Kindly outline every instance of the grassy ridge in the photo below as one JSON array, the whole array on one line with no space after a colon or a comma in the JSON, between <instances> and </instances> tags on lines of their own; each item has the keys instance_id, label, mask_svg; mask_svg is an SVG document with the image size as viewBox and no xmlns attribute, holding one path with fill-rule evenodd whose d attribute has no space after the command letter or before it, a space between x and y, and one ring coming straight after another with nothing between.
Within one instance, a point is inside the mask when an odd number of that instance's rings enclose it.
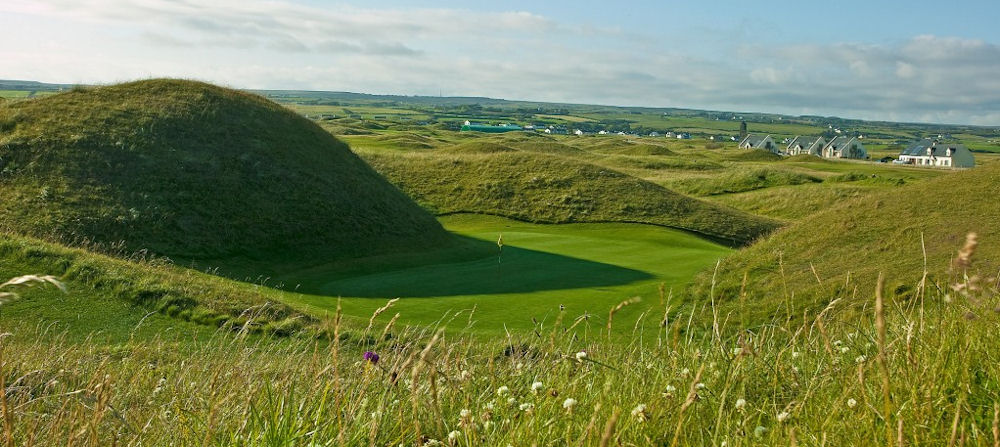
<instances>
[{"instance_id":1,"label":"grassy ridge","mask_svg":"<svg viewBox=\"0 0 1000 447\"><path fill-rule=\"evenodd\" d=\"M437 213L471 212L500 215L530 222L549 223L584 222L639 222L675 227L738 244L746 243L777 228L774 222L724 207L693 199L665 188L622 173L565 157L536 153L508 152L489 154L459 154L389 153L382 151L362 151L362 155L376 169L418 202Z\"/></svg>"},{"instance_id":2,"label":"grassy ridge","mask_svg":"<svg viewBox=\"0 0 1000 447\"><path fill-rule=\"evenodd\" d=\"M92 300L97 309L106 308L109 312L98 320L109 324L94 324L91 330L101 328L115 332L117 314L109 309L127 308L126 314L144 314L152 312L214 328L245 329L249 331L287 335L305 330L320 331L318 320L283 303L278 291L170 265L162 259L133 257L126 259L93 253L80 249L71 249L47 242L7 233L0 233L0 276L11 277L27 272L54 275L66 281L77 302L84 298ZM43 310L40 314L53 315L63 311L61 303L56 308Z\"/></svg>"},{"instance_id":3,"label":"grassy ridge","mask_svg":"<svg viewBox=\"0 0 1000 447\"><path fill-rule=\"evenodd\" d=\"M408 247L414 249L446 243L448 237L435 220L377 174L343 144L316 125L278 105L254 95L190 81L151 80L91 89L78 89L38 100L13 102L0 108L0 227L41 237L115 244L123 241L126 251L144 250L181 259L249 258L266 263L272 259L314 263Z\"/></svg>"},{"instance_id":4,"label":"grassy ridge","mask_svg":"<svg viewBox=\"0 0 1000 447\"><path fill-rule=\"evenodd\" d=\"M750 302L754 302L758 320L769 316L775 309L816 309L835 296L853 297L857 290L870 290L880 272L887 275L892 295L905 299L913 296L913 285L920 279L925 263L931 271L943 271L968 232L977 232L983 242L977 253L986 273L1000 266L1000 228L995 224L1000 212L1000 202L991 199L1000 180L1000 166L986 166L971 171L961 172L875 195L866 195L846 200L828 210L804 218L787 228L725 259L717 272L704 272L693 289L695 295L705 297L714 287L715 295L727 301L735 301L744 288Z\"/></svg>"}]
</instances>

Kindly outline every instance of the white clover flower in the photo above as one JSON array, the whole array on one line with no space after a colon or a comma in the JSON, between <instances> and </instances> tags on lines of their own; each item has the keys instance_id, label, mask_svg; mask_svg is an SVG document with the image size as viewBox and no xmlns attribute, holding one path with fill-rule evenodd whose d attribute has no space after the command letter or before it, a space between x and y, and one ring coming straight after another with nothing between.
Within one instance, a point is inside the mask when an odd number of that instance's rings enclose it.
<instances>
[{"instance_id":1,"label":"white clover flower","mask_svg":"<svg viewBox=\"0 0 1000 447\"><path fill-rule=\"evenodd\" d=\"M449 432L447 437L450 444L456 444L462 435L461 431L457 430L456 430Z\"/></svg>"},{"instance_id":2,"label":"white clover flower","mask_svg":"<svg viewBox=\"0 0 1000 447\"><path fill-rule=\"evenodd\" d=\"M520 370L522 369L524 365L523 364L522 362L517 362L515 366L515 369Z\"/></svg>"},{"instance_id":3,"label":"white clover flower","mask_svg":"<svg viewBox=\"0 0 1000 447\"><path fill-rule=\"evenodd\" d=\"M685 377L689 375L690 374L690 370L689 368L686 368L682 369L681 373L680 373L682 377Z\"/></svg>"},{"instance_id":4,"label":"white clover flower","mask_svg":"<svg viewBox=\"0 0 1000 447\"><path fill-rule=\"evenodd\" d=\"M631 412L632 416L637 418L641 423L649 419L649 415L647 411L647 408L645 404L640 404L634 408Z\"/></svg>"},{"instance_id":5,"label":"white clover flower","mask_svg":"<svg viewBox=\"0 0 1000 447\"><path fill-rule=\"evenodd\" d=\"M570 398L566 398L568 399L565 399L562 405L564 409L568 410L572 410L573 407L578 403L576 399Z\"/></svg>"},{"instance_id":6,"label":"white clover flower","mask_svg":"<svg viewBox=\"0 0 1000 447\"><path fill-rule=\"evenodd\" d=\"M856 357L855 362L859 364L863 363L867 360L866 356L863 355L859 355L861 356Z\"/></svg>"},{"instance_id":7,"label":"white clover flower","mask_svg":"<svg viewBox=\"0 0 1000 447\"><path fill-rule=\"evenodd\" d=\"M502 386L497 389L497 395L499 396L503 396L508 395L510 391L508 387L506 386Z\"/></svg>"},{"instance_id":8,"label":"white clover flower","mask_svg":"<svg viewBox=\"0 0 1000 447\"><path fill-rule=\"evenodd\" d=\"M433 447L440 446L443 444L440 441L432 438L423 444L425 446L429 446Z\"/></svg>"},{"instance_id":9,"label":"white clover flower","mask_svg":"<svg viewBox=\"0 0 1000 447\"><path fill-rule=\"evenodd\" d=\"M835 340L831 343L835 346L840 346L842 343L842 341L840 340Z\"/></svg>"},{"instance_id":10,"label":"white clover flower","mask_svg":"<svg viewBox=\"0 0 1000 447\"><path fill-rule=\"evenodd\" d=\"M482 423L482 428L487 431L491 430L494 424L493 421L489 420L487 420Z\"/></svg>"},{"instance_id":11,"label":"white clover flower","mask_svg":"<svg viewBox=\"0 0 1000 447\"><path fill-rule=\"evenodd\" d=\"M513 406L517 405L517 400L514 398L512 397L507 400L508 405Z\"/></svg>"},{"instance_id":12,"label":"white clover flower","mask_svg":"<svg viewBox=\"0 0 1000 447\"><path fill-rule=\"evenodd\" d=\"M461 380L466 381L470 379L472 375L471 374L470 372L466 370L462 370L460 374L460 376Z\"/></svg>"},{"instance_id":13,"label":"white clover flower","mask_svg":"<svg viewBox=\"0 0 1000 447\"><path fill-rule=\"evenodd\" d=\"M663 394L662 392L663 397L667 398L671 398L673 397L675 392L676 392L676 388L672 385L667 385L665 388Z\"/></svg>"},{"instance_id":14,"label":"white clover flower","mask_svg":"<svg viewBox=\"0 0 1000 447\"><path fill-rule=\"evenodd\" d=\"M472 413L470 410L466 409L462 409L460 412L460 416L462 419L466 419L470 417L471 417Z\"/></svg>"},{"instance_id":15,"label":"white clover flower","mask_svg":"<svg viewBox=\"0 0 1000 447\"><path fill-rule=\"evenodd\" d=\"M166 383L166 379L165 378L161 378L156 386L153 391L153 395L155 395L162 391Z\"/></svg>"},{"instance_id":16,"label":"white clover flower","mask_svg":"<svg viewBox=\"0 0 1000 447\"><path fill-rule=\"evenodd\" d=\"M576 360L580 362L584 361L588 357L588 353L584 350L578 351L575 355Z\"/></svg>"},{"instance_id":17,"label":"white clover flower","mask_svg":"<svg viewBox=\"0 0 1000 447\"><path fill-rule=\"evenodd\" d=\"M850 348L846 346L842 346L841 348L840 346L840 351L842 354L846 354L850 349Z\"/></svg>"},{"instance_id":18,"label":"white clover flower","mask_svg":"<svg viewBox=\"0 0 1000 447\"><path fill-rule=\"evenodd\" d=\"M853 398L849 398L846 403L847 403L847 406L852 409L856 407L857 403L857 401Z\"/></svg>"},{"instance_id":19,"label":"white clover flower","mask_svg":"<svg viewBox=\"0 0 1000 447\"><path fill-rule=\"evenodd\" d=\"M698 382L695 386L696 389L698 390L702 390L706 388L706 386L704 383L700 382Z\"/></svg>"},{"instance_id":20,"label":"white clover flower","mask_svg":"<svg viewBox=\"0 0 1000 447\"><path fill-rule=\"evenodd\" d=\"M776 416L778 423L782 423L788 420L791 415L786 411L783 411Z\"/></svg>"},{"instance_id":21,"label":"white clover flower","mask_svg":"<svg viewBox=\"0 0 1000 447\"><path fill-rule=\"evenodd\" d=\"M519 410L526 412L531 412L534 408L534 404L530 403L524 403L519 406Z\"/></svg>"},{"instance_id":22,"label":"white clover flower","mask_svg":"<svg viewBox=\"0 0 1000 447\"><path fill-rule=\"evenodd\" d=\"M531 391L536 394L537 394L543 390L544 386L542 382L538 381L532 383L531 387Z\"/></svg>"},{"instance_id":23,"label":"white clover flower","mask_svg":"<svg viewBox=\"0 0 1000 447\"><path fill-rule=\"evenodd\" d=\"M794 351L791 353L791 357L794 359L798 358L800 355L800 353L796 351Z\"/></svg>"},{"instance_id":24,"label":"white clover flower","mask_svg":"<svg viewBox=\"0 0 1000 447\"><path fill-rule=\"evenodd\" d=\"M743 411L745 408L746 404L746 400L741 398L735 402L735 409L739 411Z\"/></svg>"}]
</instances>

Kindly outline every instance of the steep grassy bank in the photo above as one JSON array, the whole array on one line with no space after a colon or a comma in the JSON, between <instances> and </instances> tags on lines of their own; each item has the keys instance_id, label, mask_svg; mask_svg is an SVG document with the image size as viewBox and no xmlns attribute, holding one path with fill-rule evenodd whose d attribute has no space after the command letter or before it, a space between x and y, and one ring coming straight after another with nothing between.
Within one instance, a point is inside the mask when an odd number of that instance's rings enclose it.
<instances>
[{"instance_id":1,"label":"steep grassy bank","mask_svg":"<svg viewBox=\"0 0 1000 447\"><path fill-rule=\"evenodd\" d=\"M64 247L34 239L0 232L0 277L12 277L27 273L54 275L67 283L72 299L64 302L52 291L48 291L46 308L29 311L24 308L29 303L18 303L13 313L29 320L41 316L53 320L82 318L76 315L87 315L86 331L100 330L119 335L125 329L119 325L151 312L179 320L177 325L187 321L210 328L224 328L228 330L287 335L303 331L307 334L317 334L323 331L319 318L298 311L282 302L277 291L247 283L237 282L171 265L162 259L135 257L124 259ZM3 305L3 312L10 315L12 311L8 305Z\"/></svg>"},{"instance_id":2,"label":"steep grassy bank","mask_svg":"<svg viewBox=\"0 0 1000 447\"><path fill-rule=\"evenodd\" d=\"M36 100L12 102L0 108L0 228L61 241L119 245L126 253L142 250L181 259L251 259L265 265L270 261L316 263L388 251L418 250L448 242L448 237L435 220L377 174L343 144L315 124L278 105L254 95L195 82L176 80L150 80L90 89L79 89Z\"/></svg>"},{"instance_id":3,"label":"steep grassy bank","mask_svg":"<svg viewBox=\"0 0 1000 447\"><path fill-rule=\"evenodd\" d=\"M697 297L708 297L712 292L724 302L736 302L744 290L745 301L751 303L756 320L767 319L774 312L788 313L793 307L798 315L805 309L817 310L833 297L842 297L850 301L859 291L870 290L880 272L887 276L891 294L901 299L912 299L915 285L926 270L941 272L947 270L949 262L969 232L978 233L981 244L977 253L985 274L991 276L1000 265L1000 227L996 224L1000 211L1000 203L992 199L1000 182L1000 167L986 166L969 171L960 172L878 194L850 198L826 211L811 215L759 242L723 260L717 271L702 272L691 292ZM931 276L927 287L947 289L936 277Z\"/></svg>"},{"instance_id":4,"label":"steep grassy bank","mask_svg":"<svg viewBox=\"0 0 1000 447\"><path fill-rule=\"evenodd\" d=\"M361 151L362 156L377 170L419 203L438 214L470 212L498 215L531 222L548 223L589 222L634 222L661 225L682 229L734 244L745 244L777 228L777 224L770 220L753 216L730 208L691 198L637 178L568 157L539 153L505 152L486 154L469 154L387 153L383 151Z\"/></svg>"}]
</instances>

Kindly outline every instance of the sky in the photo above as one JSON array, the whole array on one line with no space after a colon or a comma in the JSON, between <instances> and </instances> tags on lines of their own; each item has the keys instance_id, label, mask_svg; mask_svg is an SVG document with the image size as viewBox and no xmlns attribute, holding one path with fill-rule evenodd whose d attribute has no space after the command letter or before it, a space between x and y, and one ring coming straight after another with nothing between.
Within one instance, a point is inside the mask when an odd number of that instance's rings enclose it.
<instances>
[{"instance_id":1,"label":"sky","mask_svg":"<svg viewBox=\"0 0 1000 447\"><path fill-rule=\"evenodd\" d=\"M301 89L408 95L480 96L519 100L819 115L862 119L988 125L1000 124L1000 2L858 1L618 1L461 1L181 0L0 0L0 78L62 83L102 84L153 77L182 77L247 89Z\"/></svg>"}]
</instances>

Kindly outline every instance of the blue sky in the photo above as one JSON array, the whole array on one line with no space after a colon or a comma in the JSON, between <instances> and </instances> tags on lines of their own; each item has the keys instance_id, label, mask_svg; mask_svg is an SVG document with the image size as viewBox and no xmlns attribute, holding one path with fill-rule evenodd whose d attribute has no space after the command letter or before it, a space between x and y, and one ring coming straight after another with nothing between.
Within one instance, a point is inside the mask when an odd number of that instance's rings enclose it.
<instances>
[{"instance_id":1,"label":"blue sky","mask_svg":"<svg viewBox=\"0 0 1000 447\"><path fill-rule=\"evenodd\" d=\"M967 2L945 6L942 2L805 2L715 1L711 2L475 1L405 1L329 2L316 0L2 0L0 8L0 78L64 82L102 83L161 76L195 78L240 88L309 89L399 94L484 96L527 100L832 115L854 118L1000 125L1000 26L1000 2Z\"/></svg>"}]
</instances>

